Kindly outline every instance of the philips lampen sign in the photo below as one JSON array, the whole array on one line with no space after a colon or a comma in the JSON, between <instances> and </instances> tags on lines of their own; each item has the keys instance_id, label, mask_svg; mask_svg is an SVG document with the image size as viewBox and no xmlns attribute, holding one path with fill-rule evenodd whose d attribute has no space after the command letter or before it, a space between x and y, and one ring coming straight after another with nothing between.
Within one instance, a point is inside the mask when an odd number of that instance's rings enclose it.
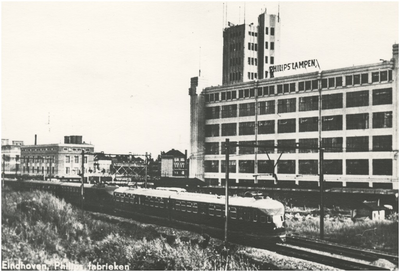
<instances>
[{"instance_id":1,"label":"philips lampen sign","mask_svg":"<svg viewBox=\"0 0 400 272\"><path fill-rule=\"evenodd\" d=\"M301 69L313 68L317 68L320 69L320 67L317 59L311 59L313 60L308 60L295 62L283 64L273 65L275 66L270 66L269 70L273 73L279 72L290 71L292 70L293 71Z\"/></svg>"}]
</instances>

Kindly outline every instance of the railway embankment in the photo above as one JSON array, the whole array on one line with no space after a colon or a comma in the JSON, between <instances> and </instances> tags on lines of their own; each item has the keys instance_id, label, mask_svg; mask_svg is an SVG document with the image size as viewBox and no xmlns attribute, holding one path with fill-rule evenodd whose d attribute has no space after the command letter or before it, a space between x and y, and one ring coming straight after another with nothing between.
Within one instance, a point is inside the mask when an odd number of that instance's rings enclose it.
<instances>
[{"instance_id":1,"label":"railway embankment","mask_svg":"<svg viewBox=\"0 0 400 272\"><path fill-rule=\"evenodd\" d=\"M226 250L220 241L207 236L169 228L137 222L131 219L82 211L59 199L50 194L41 192L15 192L7 189L2 191L2 270L138 270L335 270L335 268L281 255L273 252L257 250L235 245Z\"/></svg>"}]
</instances>

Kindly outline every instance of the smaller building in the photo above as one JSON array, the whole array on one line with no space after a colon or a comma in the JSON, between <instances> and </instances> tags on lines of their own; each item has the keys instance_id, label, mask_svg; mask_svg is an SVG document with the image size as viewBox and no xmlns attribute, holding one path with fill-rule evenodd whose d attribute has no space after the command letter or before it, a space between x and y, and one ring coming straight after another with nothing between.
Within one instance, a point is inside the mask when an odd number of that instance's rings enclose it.
<instances>
[{"instance_id":1,"label":"smaller building","mask_svg":"<svg viewBox=\"0 0 400 272\"><path fill-rule=\"evenodd\" d=\"M187 167L187 152L185 149L185 154L177 150L173 149L166 153L162 151L161 158L161 177L179 177L183 178L187 177L188 170Z\"/></svg>"},{"instance_id":2,"label":"smaller building","mask_svg":"<svg viewBox=\"0 0 400 272\"><path fill-rule=\"evenodd\" d=\"M376 201L364 201L357 209L353 210L353 218L368 218L372 220L384 220L385 218L385 207L380 205L380 201Z\"/></svg>"},{"instance_id":3,"label":"smaller building","mask_svg":"<svg viewBox=\"0 0 400 272\"><path fill-rule=\"evenodd\" d=\"M20 165L21 149L22 144L23 146L23 141L12 141L12 144L9 144L9 140L7 139L2 139L2 144L1 148L2 156L2 173L7 176L14 176L20 173Z\"/></svg>"}]
</instances>

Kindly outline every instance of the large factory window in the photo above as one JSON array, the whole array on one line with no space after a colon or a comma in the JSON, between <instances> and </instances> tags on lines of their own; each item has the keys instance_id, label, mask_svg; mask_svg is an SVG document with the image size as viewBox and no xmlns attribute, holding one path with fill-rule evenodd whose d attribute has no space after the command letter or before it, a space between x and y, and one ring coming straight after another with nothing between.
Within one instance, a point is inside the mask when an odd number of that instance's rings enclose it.
<instances>
[{"instance_id":1,"label":"large factory window","mask_svg":"<svg viewBox=\"0 0 400 272\"><path fill-rule=\"evenodd\" d=\"M232 141L231 143L230 141L229 150L229 154L236 154L236 149L237 149L236 145L236 141ZM225 142L221 142L221 155L225 155L226 154L225 152L226 148L225 146Z\"/></svg>"},{"instance_id":2,"label":"large factory window","mask_svg":"<svg viewBox=\"0 0 400 272\"><path fill-rule=\"evenodd\" d=\"M299 111L307 111L318 110L318 96L309 96L307 97L300 97L299 100Z\"/></svg>"},{"instance_id":3,"label":"large factory window","mask_svg":"<svg viewBox=\"0 0 400 272\"><path fill-rule=\"evenodd\" d=\"M296 132L296 119L281 119L283 120L278 120L278 133L291 133Z\"/></svg>"},{"instance_id":4,"label":"large factory window","mask_svg":"<svg viewBox=\"0 0 400 272\"><path fill-rule=\"evenodd\" d=\"M322 145L325 150L323 151L328 152L342 152L343 150L343 138L341 137L335 137L333 138L323 138L322 141Z\"/></svg>"},{"instance_id":5,"label":"large factory window","mask_svg":"<svg viewBox=\"0 0 400 272\"><path fill-rule=\"evenodd\" d=\"M255 143L255 141L243 141L239 142L239 154L254 154L254 146L240 146L243 145L254 145Z\"/></svg>"},{"instance_id":6,"label":"large factory window","mask_svg":"<svg viewBox=\"0 0 400 272\"><path fill-rule=\"evenodd\" d=\"M266 140L262 141L258 141L259 146L260 145L265 145L263 146L258 147L258 153L260 154L264 154L268 152L269 153L274 153L275 149L274 144L274 140Z\"/></svg>"},{"instance_id":7,"label":"large factory window","mask_svg":"<svg viewBox=\"0 0 400 272\"><path fill-rule=\"evenodd\" d=\"M392 135L382 135L380 136L373 136L373 151L392 151Z\"/></svg>"},{"instance_id":8,"label":"large factory window","mask_svg":"<svg viewBox=\"0 0 400 272\"><path fill-rule=\"evenodd\" d=\"M328 84L328 80L325 78L323 79L322 80L322 88L327 88Z\"/></svg>"},{"instance_id":9,"label":"large factory window","mask_svg":"<svg viewBox=\"0 0 400 272\"><path fill-rule=\"evenodd\" d=\"M275 86L273 85L271 86L269 86L269 95L274 95L275 93Z\"/></svg>"},{"instance_id":10,"label":"large factory window","mask_svg":"<svg viewBox=\"0 0 400 272\"><path fill-rule=\"evenodd\" d=\"M346 140L346 152L364 152L369 150L369 137L367 136L363 136L359 137L347 137Z\"/></svg>"},{"instance_id":11,"label":"large factory window","mask_svg":"<svg viewBox=\"0 0 400 272\"><path fill-rule=\"evenodd\" d=\"M369 104L369 91L367 90L364 91L350 92L346 94L346 107L353 107L368 106Z\"/></svg>"},{"instance_id":12,"label":"large factory window","mask_svg":"<svg viewBox=\"0 0 400 272\"><path fill-rule=\"evenodd\" d=\"M337 115L335 116L324 116L322 119L322 130L325 131L338 130L342 130L343 126L342 124L343 120L341 119L343 119L342 115Z\"/></svg>"},{"instance_id":13,"label":"large factory window","mask_svg":"<svg viewBox=\"0 0 400 272\"><path fill-rule=\"evenodd\" d=\"M388 79L388 75L387 71L381 71L380 74L380 80L381 82L389 80Z\"/></svg>"},{"instance_id":14,"label":"large factory window","mask_svg":"<svg viewBox=\"0 0 400 272\"><path fill-rule=\"evenodd\" d=\"M392 164L392 159L373 159L373 175L392 175L393 171L392 172L392 168L393 162Z\"/></svg>"},{"instance_id":15,"label":"large factory window","mask_svg":"<svg viewBox=\"0 0 400 272\"><path fill-rule=\"evenodd\" d=\"M361 84L368 84L369 82L369 74L367 73L363 73L365 74L361 74Z\"/></svg>"},{"instance_id":16,"label":"large factory window","mask_svg":"<svg viewBox=\"0 0 400 272\"><path fill-rule=\"evenodd\" d=\"M349 175L368 175L369 173L369 166L368 159L363 159L359 160L346 160L346 174Z\"/></svg>"},{"instance_id":17,"label":"large factory window","mask_svg":"<svg viewBox=\"0 0 400 272\"><path fill-rule=\"evenodd\" d=\"M235 104L231 105L222 106L222 118L237 117L237 105Z\"/></svg>"},{"instance_id":18,"label":"large factory window","mask_svg":"<svg viewBox=\"0 0 400 272\"><path fill-rule=\"evenodd\" d=\"M205 128L205 136L208 137L214 137L219 136L219 124L216 124L212 125L206 125Z\"/></svg>"},{"instance_id":19,"label":"large factory window","mask_svg":"<svg viewBox=\"0 0 400 272\"><path fill-rule=\"evenodd\" d=\"M304 91L305 89L304 82L300 82L299 81L298 86L299 91Z\"/></svg>"},{"instance_id":20,"label":"large factory window","mask_svg":"<svg viewBox=\"0 0 400 272\"><path fill-rule=\"evenodd\" d=\"M318 117L310 117L306 118L299 118L299 132L316 131L318 131Z\"/></svg>"},{"instance_id":21,"label":"large factory window","mask_svg":"<svg viewBox=\"0 0 400 272\"><path fill-rule=\"evenodd\" d=\"M316 138L309 138L307 139L299 139L299 153L314 153L318 152L317 147L318 149L318 139Z\"/></svg>"},{"instance_id":22,"label":"large factory window","mask_svg":"<svg viewBox=\"0 0 400 272\"><path fill-rule=\"evenodd\" d=\"M335 86L335 79L333 78L329 78L328 81L329 88L334 88Z\"/></svg>"},{"instance_id":23,"label":"large factory window","mask_svg":"<svg viewBox=\"0 0 400 272\"><path fill-rule=\"evenodd\" d=\"M358 74L353 76L354 84L355 85L361 84L360 83L360 75Z\"/></svg>"},{"instance_id":24,"label":"large factory window","mask_svg":"<svg viewBox=\"0 0 400 272\"><path fill-rule=\"evenodd\" d=\"M229 163L229 172L232 173L236 173L236 161L234 160L230 160ZM225 173L226 171L226 162L225 160L221 160L221 173Z\"/></svg>"},{"instance_id":25,"label":"large factory window","mask_svg":"<svg viewBox=\"0 0 400 272\"><path fill-rule=\"evenodd\" d=\"M386 88L384 89L377 89L373 90L373 105L377 105L392 104L392 88Z\"/></svg>"},{"instance_id":26,"label":"large factory window","mask_svg":"<svg viewBox=\"0 0 400 272\"><path fill-rule=\"evenodd\" d=\"M278 140L278 152L281 153L281 152L286 153L296 153L296 140L292 139L286 140L287 139L283 140Z\"/></svg>"},{"instance_id":27,"label":"large factory window","mask_svg":"<svg viewBox=\"0 0 400 272\"><path fill-rule=\"evenodd\" d=\"M340 76L341 77L337 77L335 78L336 82L336 87L339 88L337 87L342 87L342 77Z\"/></svg>"},{"instance_id":28,"label":"large factory window","mask_svg":"<svg viewBox=\"0 0 400 272\"><path fill-rule=\"evenodd\" d=\"M346 129L350 130L353 129L368 129L369 127L369 114L367 113L364 113L360 114L356 114L346 115Z\"/></svg>"},{"instance_id":29,"label":"large factory window","mask_svg":"<svg viewBox=\"0 0 400 272\"><path fill-rule=\"evenodd\" d=\"M254 135L255 133L255 123L253 122L242 122L240 123L239 124L239 135Z\"/></svg>"},{"instance_id":30,"label":"large factory window","mask_svg":"<svg viewBox=\"0 0 400 272\"><path fill-rule=\"evenodd\" d=\"M343 106L343 97L342 93L338 93L336 94L323 95L322 98L322 109L329 109L342 108Z\"/></svg>"},{"instance_id":31,"label":"large factory window","mask_svg":"<svg viewBox=\"0 0 400 272\"><path fill-rule=\"evenodd\" d=\"M295 164L295 160L281 160L279 161L278 162L278 173L285 174L295 174L295 168L296 170Z\"/></svg>"},{"instance_id":32,"label":"large factory window","mask_svg":"<svg viewBox=\"0 0 400 272\"><path fill-rule=\"evenodd\" d=\"M206 107L205 112L206 110L206 116L205 114L206 119L216 119L220 117L219 111L220 113L220 107L218 106L214 107ZM225 94L224 92L223 94Z\"/></svg>"},{"instance_id":33,"label":"large factory window","mask_svg":"<svg viewBox=\"0 0 400 272\"><path fill-rule=\"evenodd\" d=\"M278 113L282 113L295 112L296 110L296 98L291 98L293 99L279 99L278 102Z\"/></svg>"},{"instance_id":34,"label":"large factory window","mask_svg":"<svg viewBox=\"0 0 400 272\"><path fill-rule=\"evenodd\" d=\"M205 172L213 172L215 173L219 171L219 161L217 160L213 160L207 161L208 160L204 161Z\"/></svg>"},{"instance_id":35,"label":"large factory window","mask_svg":"<svg viewBox=\"0 0 400 272\"><path fill-rule=\"evenodd\" d=\"M299 160L299 174L304 174L309 175L307 174L316 175L318 174L318 160Z\"/></svg>"},{"instance_id":36,"label":"large factory window","mask_svg":"<svg viewBox=\"0 0 400 272\"><path fill-rule=\"evenodd\" d=\"M274 160L258 160L258 173L274 173Z\"/></svg>"},{"instance_id":37,"label":"large factory window","mask_svg":"<svg viewBox=\"0 0 400 272\"><path fill-rule=\"evenodd\" d=\"M343 165L342 160L324 160L323 163L323 170L324 174L330 174L337 175L341 175L343 171L342 169Z\"/></svg>"},{"instance_id":38,"label":"large factory window","mask_svg":"<svg viewBox=\"0 0 400 272\"><path fill-rule=\"evenodd\" d=\"M379 82L379 72L372 72L372 82L374 83Z\"/></svg>"},{"instance_id":39,"label":"large factory window","mask_svg":"<svg viewBox=\"0 0 400 272\"><path fill-rule=\"evenodd\" d=\"M252 160L240 160L239 163L239 173L254 173L254 161Z\"/></svg>"},{"instance_id":40,"label":"large factory window","mask_svg":"<svg viewBox=\"0 0 400 272\"><path fill-rule=\"evenodd\" d=\"M255 114L255 103L247 103L243 104L239 104L239 116L254 116Z\"/></svg>"},{"instance_id":41,"label":"large factory window","mask_svg":"<svg viewBox=\"0 0 400 272\"><path fill-rule=\"evenodd\" d=\"M213 154L218 155L219 153L219 142L208 142L210 143L205 143L205 153L206 155L211 154Z\"/></svg>"},{"instance_id":42,"label":"large factory window","mask_svg":"<svg viewBox=\"0 0 400 272\"><path fill-rule=\"evenodd\" d=\"M345 79L345 85L348 86L352 86L353 84L353 78L350 74L349 76L346 76Z\"/></svg>"}]
</instances>

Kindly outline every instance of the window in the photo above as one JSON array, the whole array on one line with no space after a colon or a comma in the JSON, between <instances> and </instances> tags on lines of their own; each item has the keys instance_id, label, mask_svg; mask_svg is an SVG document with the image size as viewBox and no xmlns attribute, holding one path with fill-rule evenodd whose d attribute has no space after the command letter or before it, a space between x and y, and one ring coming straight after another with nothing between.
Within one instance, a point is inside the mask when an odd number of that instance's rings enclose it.
<instances>
[{"instance_id":1,"label":"window","mask_svg":"<svg viewBox=\"0 0 400 272\"><path fill-rule=\"evenodd\" d=\"M265 34L268 35L268 27L266 27L265 30Z\"/></svg>"},{"instance_id":2,"label":"window","mask_svg":"<svg viewBox=\"0 0 400 272\"><path fill-rule=\"evenodd\" d=\"M274 58L272 55L270 58L270 64L274 64ZM271 79L273 76L272 71L271 73ZM272 47L272 45L270 46ZM273 48L271 48L271 49L272 49Z\"/></svg>"},{"instance_id":3,"label":"window","mask_svg":"<svg viewBox=\"0 0 400 272\"><path fill-rule=\"evenodd\" d=\"M353 84L353 78L350 74L350 76L346 76L345 79L346 80L345 85L348 86L352 86Z\"/></svg>"},{"instance_id":4,"label":"window","mask_svg":"<svg viewBox=\"0 0 400 272\"><path fill-rule=\"evenodd\" d=\"M346 107L353 107L368 106L369 104L369 91L367 90L363 91L360 91L348 93L346 95Z\"/></svg>"},{"instance_id":5,"label":"window","mask_svg":"<svg viewBox=\"0 0 400 272\"><path fill-rule=\"evenodd\" d=\"M289 153L295 153L296 151L296 141L291 139L289 140L278 140L278 152Z\"/></svg>"},{"instance_id":6,"label":"window","mask_svg":"<svg viewBox=\"0 0 400 272\"><path fill-rule=\"evenodd\" d=\"M392 151L392 135L383 135L381 136L373 136L373 151Z\"/></svg>"},{"instance_id":7,"label":"window","mask_svg":"<svg viewBox=\"0 0 400 272\"><path fill-rule=\"evenodd\" d=\"M268 56L265 56L265 62L267 65L268 61ZM266 44L267 44L267 43L266 42Z\"/></svg>"},{"instance_id":8,"label":"window","mask_svg":"<svg viewBox=\"0 0 400 272\"><path fill-rule=\"evenodd\" d=\"M282 113L295 112L296 110L296 98L291 98L293 99L282 99L278 100L278 113Z\"/></svg>"},{"instance_id":9,"label":"window","mask_svg":"<svg viewBox=\"0 0 400 272\"><path fill-rule=\"evenodd\" d=\"M70 174L70 167L66 167L66 174Z\"/></svg>"},{"instance_id":10,"label":"window","mask_svg":"<svg viewBox=\"0 0 400 272\"><path fill-rule=\"evenodd\" d=\"M323 95L322 98L322 109L329 109L342 108L343 106L343 97L342 93L339 93L337 94Z\"/></svg>"},{"instance_id":11,"label":"window","mask_svg":"<svg viewBox=\"0 0 400 272\"><path fill-rule=\"evenodd\" d=\"M281 119L283 120L278 120L278 133L289 133L296 132L296 119Z\"/></svg>"},{"instance_id":12,"label":"window","mask_svg":"<svg viewBox=\"0 0 400 272\"><path fill-rule=\"evenodd\" d=\"M342 160L324 160L323 163L323 173L325 174L338 175L342 175L343 171L343 166Z\"/></svg>"},{"instance_id":13,"label":"window","mask_svg":"<svg viewBox=\"0 0 400 272\"><path fill-rule=\"evenodd\" d=\"M380 82L379 81L379 72L372 72L372 83Z\"/></svg>"},{"instance_id":14,"label":"window","mask_svg":"<svg viewBox=\"0 0 400 272\"><path fill-rule=\"evenodd\" d=\"M333 78L329 78L328 80L329 88L334 88L335 86L335 79Z\"/></svg>"},{"instance_id":15,"label":"window","mask_svg":"<svg viewBox=\"0 0 400 272\"><path fill-rule=\"evenodd\" d=\"M283 92L283 85L282 84L278 84L277 87L277 92L278 94L282 94Z\"/></svg>"},{"instance_id":16,"label":"window","mask_svg":"<svg viewBox=\"0 0 400 272\"><path fill-rule=\"evenodd\" d=\"M373 159L373 175L392 175L392 168L393 162L392 164L392 159Z\"/></svg>"},{"instance_id":17,"label":"window","mask_svg":"<svg viewBox=\"0 0 400 272\"><path fill-rule=\"evenodd\" d=\"M284 89L284 93L289 93L289 84L285 84L283 85Z\"/></svg>"},{"instance_id":18,"label":"window","mask_svg":"<svg viewBox=\"0 0 400 272\"><path fill-rule=\"evenodd\" d=\"M346 129L350 130L353 129L368 129L369 127L369 115L368 113L365 113L361 114L356 114L346 115Z\"/></svg>"},{"instance_id":19,"label":"window","mask_svg":"<svg viewBox=\"0 0 400 272\"><path fill-rule=\"evenodd\" d=\"M229 172L232 173L236 173L236 161L234 160L230 160L229 163ZM221 160L221 173L225 173L226 171L226 162L225 160Z\"/></svg>"},{"instance_id":20,"label":"window","mask_svg":"<svg viewBox=\"0 0 400 272\"><path fill-rule=\"evenodd\" d=\"M263 96L263 88L261 87L257 89L257 95L258 97Z\"/></svg>"},{"instance_id":21,"label":"window","mask_svg":"<svg viewBox=\"0 0 400 272\"><path fill-rule=\"evenodd\" d=\"M306 90L311 90L311 81L306 81L305 84L305 90L308 91Z\"/></svg>"},{"instance_id":22,"label":"window","mask_svg":"<svg viewBox=\"0 0 400 272\"><path fill-rule=\"evenodd\" d=\"M275 132L275 120L269 120L267 121L259 121L258 124L258 134L274 134Z\"/></svg>"},{"instance_id":23,"label":"window","mask_svg":"<svg viewBox=\"0 0 400 272\"><path fill-rule=\"evenodd\" d=\"M310 138L308 139L299 139L299 153L314 153L318 152L318 139L316 138Z\"/></svg>"},{"instance_id":24,"label":"window","mask_svg":"<svg viewBox=\"0 0 400 272\"><path fill-rule=\"evenodd\" d=\"M205 172L218 172L219 168L219 161L215 160L209 160L204 161L204 164Z\"/></svg>"},{"instance_id":25,"label":"window","mask_svg":"<svg viewBox=\"0 0 400 272\"><path fill-rule=\"evenodd\" d=\"M369 78L368 73L363 73L365 74L361 74L361 84L368 84L369 80Z\"/></svg>"},{"instance_id":26,"label":"window","mask_svg":"<svg viewBox=\"0 0 400 272\"><path fill-rule=\"evenodd\" d=\"M327 88L328 81L325 77L323 80L322 78L322 88Z\"/></svg>"},{"instance_id":27,"label":"window","mask_svg":"<svg viewBox=\"0 0 400 272\"><path fill-rule=\"evenodd\" d=\"M259 102L259 113L260 115L265 114L275 114L275 100L271 100L269 101Z\"/></svg>"},{"instance_id":28,"label":"window","mask_svg":"<svg viewBox=\"0 0 400 272\"><path fill-rule=\"evenodd\" d=\"M392 126L392 112L390 111L388 112L377 112L373 113L373 128L391 128Z\"/></svg>"},{"instance_id":29,"label":"window","mask_svg":"<svg viewBox=\"0 0 400 272\"><path fill-rule=\"evenodd\" d=\"M342 77L336 77L336 87L342 87Z\"/></svg>"},{"instance_id":30,"label":"window","mask_svg":"<svg viewBox=\"0 0 400 272\"><path fill-rule=\"evenodd\" d=\"M236 143L237 143L236 141L232 141L231 143L230 141L229 148L229 154L236 154ZM226 147L225 142L221 142L221 154L223 155L227 154L224 152L226 151Z\"/></svg>"},{"instance_id":31,"label":"window","mask_svg":"<svg viewBox=\"0 0 400 272\"><path fill-rule=\"evenodd\" d=\"M254 161L252 160L239 160L239 173L254 173Z\"/></svg>"},{"instance_id":32,"label":"window","mask_svg":"<svg viewBox=\"0 0 400 272\"><path fill-rule=\"evenodd\" d=\"M235 104L231 105L222 106L222 118L237 117L237 105Z\"/></svg>"},{"instance_id":33,"label":"window","mask_svg":"<svg viewBox=\"0 0 400 272\"><path fill-rule=\"evenodd\" d=\"M342 129L343 125L342 124L342 115L338 115L334 116L326 116L322 117L322 131L343 130Z\"/></svg>"},{"instance_id":34,"label":"window","mask_svg":"<svg viewBox=\"0 0 400 272\"><path fill-rule=\"evenodd\" d=\"M299 91L304 91L305 89L304 82L300 82L299 81L298 86Z\"/></svg>"},{"instance_id":35,"label":"window","mask_svg":"<svg viewBox=\"0 0 400 272\"><path fill-rule=\"evenodd\" d=\"M275 86L273 85L271 86L269 86L269 95L273 95L275 92Z\"/></svg>"},{"instance_id":36,"label":"window","mask_svg":"<svg viewBox=\"0 0 400 272\"><path fill-rule=\"evenodd\" d=\"M261 154L269 152L267 153L274 153L275 148L274 147L274 140L267 140L263 141L258 141L259 146L260 145L264 145L264 147L258 147L258 153Z\"/></svg>"},{"instance_id":37,"label":"window","mask_svg":"<svg viewBox=\"0 0 400 272\"><path fill-rule=\"evenodd\" d=\"M65 158L65 162L68 163L70 163L70 156L66 156Z\"/></svg>"},{"instance_id":38,"label":"window","mask_svg":"<svg viewBox=\"0 0 400 272\"><path fill-rule=\"evenodd\" d=\"M388 75L387 71L381 71L380 74L380 80L381 82L389 80L388 79Z\"/></svg>"},{"instance_id":39,"label":"window","mask_svg":"<svg viewBox=\"0 0 400 272\"><path fill-rule=\"evenodd\" d=\"M74 161L75 163L79 163L79 156L74 156Z\"/></svg>"},{"instance_id":40,"label":"window","mask_svg":"<svg viewBox=\"0 0 400 272\"><path fill-rule=\"evenodd\" d=\"M377 89L373 90L373 105L377 105L392 104L392 88L386 88L384 89Z\"/></svg>"},{"instance_id":41,"label":"window","mask_svg":"<svg viewBox=\"0 0 400 272\"><path fill-rule=\"evenodd\" d=\"M255 103L248 103L244 104L239 104L239 116L254 116L255 114Z\"/></svg>"},{"instance_id":42,"label":"window","mask_svg":"<svg viewBox=\"0 0 400 272\"><path fill-rule=\"evenodd\" d=\"M255 133L255 123L253 122L241 122L243 123L239 123L239 135L254 135Z\"/></svg>"},{"instance_id":43,"label":"window","mask_svg":"<svg viewBox=\"0 0 400 272\"><path fill-rule=\"evenodd\" d=\"M243 98L244 96L243 90L239 90L239 98Z\"/></svg>"},{"instance_id":44,"label":"window","mask_svg":"<svg viewBox=\"0 0 400 272\"><path fill-rule=\"evenodd\" d=\"M325 150L325 152L342 152L343 150L343 138L341 137L336 137L332 138L323 138L322 141L322 146Z\"/></svg>"},{"instance_id":45,"label":"window","mask_svg":"<svg viewBox=\"0 0 400 272\"><path fill-rule=\"evenodd\" d=\"M307 111L318 110L318 96L309 96L307 97L300 97L299 100L299 111Z\"/></svg>"},{"instance_id":46,"label":"window","mask_svg":"<svg viewBox=\"0 0 400 272\"><path fill-rule=\"evenodd\" d=\"M218 106L216 107L206 107L205 112L206 110L206 114L205 118L208 119L216 119L220 117L219 113L220 109L220 107ZM223 93L224 95L226 94L224 93Z\"/></svg>"},{"instance_id":47,"label":"window","mask_svg":"<svg viewBox=\"0 0 400 272\"><path fill-rule=\"evenodd\" d=\"M318 173L318 160L299 160L299 174L303 174L310 175L308 174L317 175Z\"/></svg>"},{"instance_id":48,"label":"window","mask_svg":"<svg viewBox=\"0 0 400 272\"><path fill-rule=\"evenodd\" d=\"M228 123L226 124L222 124L222 136L233 136L237 135L237 124L235 123Z\"/></svg>"},{"instance_id":49,"label":"window","mask_svg":"<svg viewBox=\"0 0 400 272\"><path fill-rule=\"evenodd\" d=\"M299 132L317 131L318 131L318 117L311 117L307 118L299 118Z\"/></svg>"},{"instance_id":50,"label":"window","mask_svg":"<svg viewBox=\"0 0 400 272\"><path fill-rule=\"evenodd\" d=\"M85 156L84 159L84 163L87 163L87 156Z\"/></svg>"},{"instance_id":51,"label":"window","mask_svg":"<svg viewBox=\"0 0 400 272\"><path fill-rule=\"evenodd\" d=\"M241 141L243 142L239 142L239 154L254 154L254 146L250 146L255 144L255 142L253 141ZM242 145L248 145L246 146L240 146Z\"/></svg>"},{"instance_id":52,"label":"window","mask_svg":"<svg viewBox=\"0 0 400 272\"><path fill-rule=\"evenodd\" d=\"M219 136L219 124L216 124L212 125L206 125L205 128L205 136L208 137L214 137Z\"/></svg>"},{"instance_id":53,"label":"window","mask_svg":"<svg viewBox=\"0 0 400 272\"><path fill-rule=\"evenodd\" d=\"M237 208L233 207L229 207L229 214L231 219L237 219Z\"/></svg>"},{"instance_id":54,"label":"window","mask_svg":"<svg viewBox=\"0 0 400 272\"><path fill-rule=\"evenodd\" d=\"M258 160L258 173L274 173L274 160Z\"/></svg>"},{"instance_id":55,"label":"window","mask_svg":"<svg viewBox=\"0 0 400 272\"><path fill-rule=\"evenodd\" d=\"M369 137L367 136L364 136L360 137L347 137L346 140L346 152L364 152L369 150Z\"/></svg>"},{"instance_id":56,"label":"window","mask_svg":"<svg viewBox=\"0 0 400 272\"><path fill-rule=\"evenodd\" d=\"M294 83L290 83L290 92L295 92L296 90L296 84Z\"/></svg>"},{"instance_id":57,"label":"window","mask_svg":"<svg viewBox=\"0 0 400 272\"><path fill-rule=\"evenodd\" d=\"M273 35L275 34L275 30L274 27L271 27L270 30L270 35L274 36Z\"/></svg>"},{"instance_id":58,"label":"window","mask_svg":"<svg viewBox=\"0 0 400 272\"><path fill-rule=\"evenodd\" d=\"M285 174L295 174L295 160L282 160L278 161L278 173Z\"/></svg>"},{"instance_id":59,"label":"window","mask_svg":"<svg viewBox=\"0 0 400 272\"><path fill-rule=\"evenodd\" d=\"M360 84L360 75L355 75L353 76L354 84L354 85L359 84Z\"/></svg>"},{"instance_id":60,"label":"window","mask_svg":"<svg viewBox=\"0 0 400 272\"><path fill-rule=\"evenodd\" d=\"M369 166L368 159L363 159L359 160L346 160L346 174L349 175L368 175L369 173Z\"/></svg>"},{"instance_id":61,"label":"window","mask_svg":"<svg viewBox=\"0 0 400 272\"><path fill-rule=\"evenodd\" d=\"M214 142L216 143L205 143L205 154L214 154L218 155L219 153L219 142Z\"/></svg>"},{"instance_id":62,"label":"window","mask_svg":"<svg viewBox=\"0 0 400 272\"><path fill-rule=\"evenodd\" d=\"M270 42L270 49L273 50L274 50L274 42ZM273 64L272 61L272 56L271 59L271 64Z\"/></svg>"}]
</instances>

